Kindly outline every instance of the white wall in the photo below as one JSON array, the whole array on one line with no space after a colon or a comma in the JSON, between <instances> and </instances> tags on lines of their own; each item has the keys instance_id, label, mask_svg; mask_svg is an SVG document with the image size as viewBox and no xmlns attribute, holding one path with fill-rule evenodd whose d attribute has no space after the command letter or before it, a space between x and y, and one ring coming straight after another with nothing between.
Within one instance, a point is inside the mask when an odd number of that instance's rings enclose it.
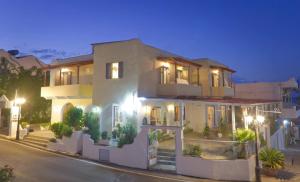
<instances>
[{"instance_id":1,"label":"white wall","mask_svg":"<svg viewBox=\"0 0 300 182\"><path fill-rule=\"evenodd\" d=\"M82 147L83 147L82 143L83 143L82 131L74 131L71 136L72 137L67 137L63 136L63 137L61 140L59 139L58 138L56 143L50 142L48 144L47 148L54 151L66 152L72 154L76 154L82 151Z\"/></svg>"},{"instance_id":2,"label":"white wall","mask_svg":"<svg viewBox=\"0 0 300 182\"><path fill-rule=\"evenodd\" d=\"M247 160L237 159L239 160L208 160L200 158L194 157L181 156L177 156L177 173L179 174L198 177L202 178L206 178L218 180L241 181L253 181L255 177L255 160L254 156L253 156Z\"/></svg>"}]
</instances>

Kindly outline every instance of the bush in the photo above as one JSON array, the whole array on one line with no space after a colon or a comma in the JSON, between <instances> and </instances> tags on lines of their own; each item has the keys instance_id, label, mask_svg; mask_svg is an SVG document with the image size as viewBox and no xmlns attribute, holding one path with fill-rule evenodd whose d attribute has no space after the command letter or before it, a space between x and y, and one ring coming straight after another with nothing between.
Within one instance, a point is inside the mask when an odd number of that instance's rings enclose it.
<instances>
[{"instance_id":1,"label":"bush","mask_svg":"<svg viewBox=\"0 0 300 182\"><path fill-rule=\"evenodd\" d=\"M0 181L3 182L8 182L12 181L12 180L14 177L13 168L12 168L7 165L5 165L4 168L0 169Z\"/></svg>"},{"instance_id":2,"label":"bush","mask_svg":"<svg viewBox=\"0 0 300 182\"><path fill-rule=\"evenodd\" d=\"M84 126L88 128L86 132L87 133L89 134L96 144L98 142L100 134L99 118L98 118L97 114L90 112L91 113L86 113L83 118L83 122Z\"/></svg>"},{"instance_id":3,"label":"bush","mask_svg":"<svg viewBox=\"0 0 300 182\"><path fill-rule=\"evenodd\" d=\"M106 140L108 137L108 132L107 131L103 131L101 134L101 138L104 140Z\"/></svg>"},{"instance_id":4,"label":"bush","mask_svg":"<svg viewBox=\"0 0 300 182\"><path fill-rule=\"evenodd\" d=\"M128 118L128 119L125 125L121 128L120 133L120 137L118 143L118 147L121 147L126 144L132 144L137 134L137 130L136 121L132 118Z\"/></svg>"},{"instance_id":5,"label":"bush","mask_svg":"<svg viewBox=\"0 0 300 182\"><path fill-rule=\"evenodd\" d=\"M285 158L283 153L275 149L269 148L265 148L259 152L259 158L262 162L263 167L266 168L276 169L280 169L284 167L284 162Z\"/></svg>"},{"instance_id":6,"label":"bush","mask_svg":"<svg viewBox=\"0 0 300 182\"><path fill-rule=\"evenodd\" d=\"M248 141L255 141L255 134L252 130L248 129L239 129L239 127L236 131L235 136L236 141L241 142L239 143L244 143Z\"/></svg>"},{"instance_id":7,"label":"bush","mask_svg":"<svg viewBox=\"0 0 300 182\"><path fill-rule=\"evenodd\" d=\"M202 153L202 150L200 146L198 145L196 145L188 144L184 150L183 153L185 155L193 156L194 157L200 157Z\"/></svg>"},{"instance_id":8,"label":"bush","mask_svg":"<svg viewBox=\"0 0 300 182\"><path fill-rule=\"evenodd\" d=\"M68 125L72 127L76 130L80 130L82 127L82 121L83 113L82 109L74 107L70 109L66 114L64 120L64 122Z\"/></svg>"},{"instance_id":9,"label":"bush","mask_svg":"<svg viewBox=\"0 0 300 182\"><path fill-rule=\"evenodd\" d=\"M21 122L21 126L23 129L28 128L26 127L30 124L27 122Z\"/></svg>"},{"instance_id":10,"label":"bush","mask_svg":"<svg viewBox=\"0 0 300 182\"><path fill-rule=\"evenodd\" d=\"M60 122L59 123L55 123L50 126L51 131L54 133L56 138L62 138L62 136L65 136L70 137L72 134L72 128L64 123Z\"/></svg>"}]
</instances>

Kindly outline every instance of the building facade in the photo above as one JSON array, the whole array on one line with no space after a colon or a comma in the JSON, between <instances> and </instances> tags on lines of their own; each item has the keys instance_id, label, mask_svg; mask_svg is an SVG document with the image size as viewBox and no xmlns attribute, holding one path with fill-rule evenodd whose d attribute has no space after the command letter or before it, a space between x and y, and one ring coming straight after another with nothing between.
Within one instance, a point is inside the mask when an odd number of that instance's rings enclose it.
<instances>
[{"instance_id":1,"label":"building facade","mask_svg":"<svg viewBox=\"0 0 300 182\"><path fill-rule=\"evenodd\" d=\"M220 121L226 121L234 133L237 128L249 127L244 120L245 115L252 113L262 112L264 108L281 108L280 102L277 98L261 99L237 98L231 75L236 71L216 61L208 59L189 59L145 44L138 39L132 39L125 41L108 42L92 44L93 54L53 61L50 67L50 85L41 89L41 96L52 100L52 115L51 122L57 122L62 121L64 113L70 105L79 107L86 111L95 110L99 111L100 119L100 130L111 132L116 125L126 123L128 117L134 116L139 126L147 125L189 127L200 133L207 126L211 128L217 128Z\"/></svg>"}]
</instances>

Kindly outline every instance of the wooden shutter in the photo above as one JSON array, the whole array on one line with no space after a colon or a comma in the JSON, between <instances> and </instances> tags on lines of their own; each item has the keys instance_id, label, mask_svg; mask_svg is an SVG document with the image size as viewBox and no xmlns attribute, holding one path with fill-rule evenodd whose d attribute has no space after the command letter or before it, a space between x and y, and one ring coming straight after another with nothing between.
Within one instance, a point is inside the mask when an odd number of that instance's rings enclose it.
<instances>
[{"instance_id":1,"label":"wooden shutter","mask_svg":"<svg viewBox=\"0 0 300 182\"><path fill-rule=\"evenodd\" d=\"M123 71L124 67L123 64L124 66L123 62L119 62L118 74L118 78L123 78Z\"/></svg>"},{"instance_id":2,"label":"wooden shutter","mask_svg":"<svg viewBox=\"0 0 300 182\"><path fill-rule=\"evenodd\" d=\"M58 70L55 74L55 86L57 86L61 84L61 72L59 71Z\"/></svg>"},{"instance_id":3,"label":"wooden shutter","mask_svg":"<svg viewBox=\"0 0 300 182\"><path fill-rule=\"evenodd\" d=\"M106 79L111 79L112 77L111 63L106 63Z\"/></svg>"}]
</instances>

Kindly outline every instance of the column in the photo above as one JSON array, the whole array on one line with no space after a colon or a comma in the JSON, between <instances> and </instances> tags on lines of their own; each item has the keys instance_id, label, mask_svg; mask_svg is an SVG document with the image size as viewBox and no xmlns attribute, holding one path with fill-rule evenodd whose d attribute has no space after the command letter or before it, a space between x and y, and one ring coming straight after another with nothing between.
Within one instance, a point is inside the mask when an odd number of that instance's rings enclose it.
<instances>
[{"instance_id":1,"label":"column","mask_svg":"<svg viewBox=\"0 0 300 182\"><path fill-rule=\"evenodd\" d=\"M79 84L79 75L80 71L78 70L80 70L80 66L78 64L77 69L77 84Z\"/></svg>"},{"instance_id":2,"label":"column","mask_svg":"<svg viewBox=\"0 0 300 182\"><path fill-rule=\"evenodd\" d=\"M232 114L232 131L234 134L236 130L235 121L235 109L234 105L231 106L232 110L231 108Z\"/></svg>"},{"instance_id":3,"label":"column","mask_svg":"<svg viewBox=\"0 0 300 182\"><path fill-rule=\"evenodd\" d=\"M182 128L184 125L184 119L185 109L184 108L185 106L184 102L180 102L180 127Z\"/></svg>"}]
</instances>

